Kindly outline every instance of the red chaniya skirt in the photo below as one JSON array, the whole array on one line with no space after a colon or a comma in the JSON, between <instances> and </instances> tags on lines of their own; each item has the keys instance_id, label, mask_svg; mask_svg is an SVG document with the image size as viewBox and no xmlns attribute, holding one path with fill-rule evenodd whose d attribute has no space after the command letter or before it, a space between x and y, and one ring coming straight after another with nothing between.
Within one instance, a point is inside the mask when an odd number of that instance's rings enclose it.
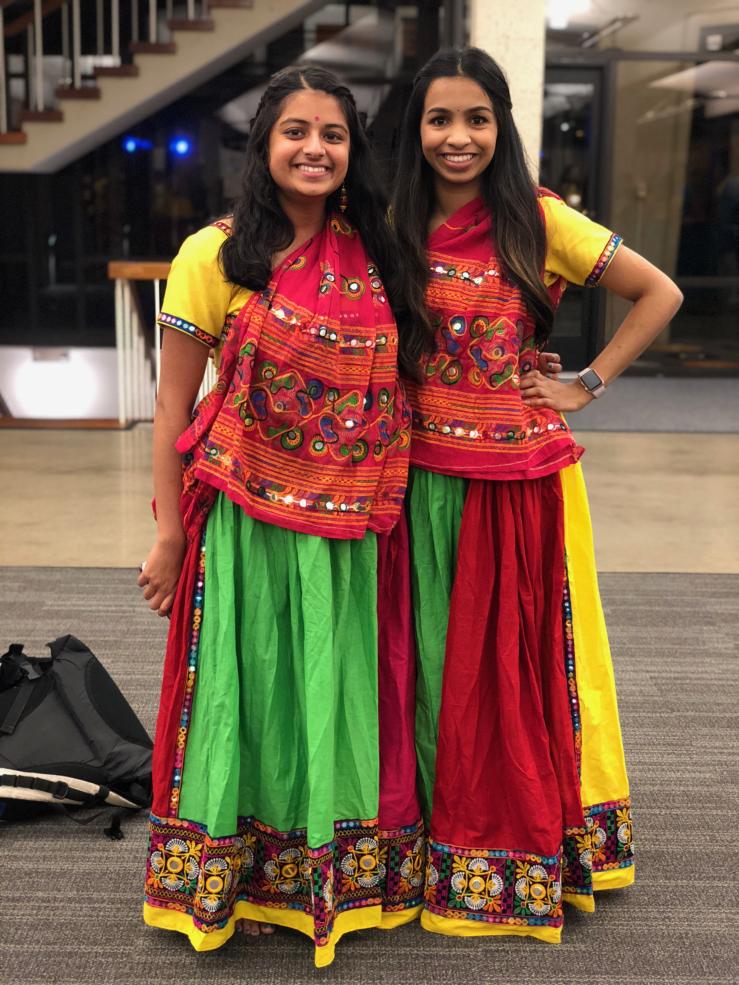
<instances>
[{"instance_id":1,"label":"red chaniya skirt","mask_svg":"<svg viewBox=\"0 0 739 985\"><path fill-rule=\"evenodd\" d=\"M417 664L414 724L420 805L427 825L422 924L428 930L455 935L516 934L558 943L563 925L563 901L587 911L594 910L594 890L626 886L634 880L630 805L609 649L596 581L588 505L579 464L545 478L523 481L471 481L413 469L408 501L409 553ZM409 636L403 615L411 607L398 596L386 598L381 625L398 652L397 667L407 666L400 653ZM406 717L391 733L381 731L381 770L390 775L412 727ZM399 551L405 550L404 530L398 529ZM407 803L401 813L412 818L415 807Z\"/></svg>"}]
</instances>

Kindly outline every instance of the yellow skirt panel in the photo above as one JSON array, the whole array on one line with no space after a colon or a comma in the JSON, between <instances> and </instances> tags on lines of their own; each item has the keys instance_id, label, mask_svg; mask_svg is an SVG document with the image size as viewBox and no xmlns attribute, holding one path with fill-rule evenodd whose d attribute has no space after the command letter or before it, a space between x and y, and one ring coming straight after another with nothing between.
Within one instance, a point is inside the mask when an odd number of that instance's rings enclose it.
<instances>
[{"instance_id":1,"label":"yellow skirt panel","mask_svg":"<svg viewBox=\"0 0 739 985\"><path fill-rule=\"evenodd\" d=\"M440 916L425 910L421 916L421 925L425 930L443 935L466 937L493 936L528 936L552 944L560 944L561 928L556 928L541 926L494 924L481 921L449 918Z\"/></svg>"},{"instance_id":2,"label":"yellow skirt panel","mask_svg":"<svg viewBox=\"0 0 739 985\"><path fill-rule=\"evenodd\" d=\"M384 930L391 930L414 921L419 918L423 910L422 904L415 907L397 911L383 911L379 929Z\"/></svg>"},{"instance_id":3,"label":"yellow skirt panel","mask_svg":"<svg viewBox=\"0 0 739 985\"><path fill-rule=\"evenodd\" d=\"M234 935L236 920L249 919L281 926L301 932L313 939L313 918L300 911L259 906L245 901L237 901L232 916L224 927L207 933L198 930L189 916L183 912L144 904L144 920L147 925L160 929L175 931L185 934L196 951L206 951L218 949ZM315 967L325 967L334 961L336 945L344 934L352 931L381 926L382 916L381 906L377 905L339 913L335 920L333 929L327 944L315 949Z\"/></svg>"},{"instance_id":4,"label":"yellow skirt panel","mask_svg":"<svg viewBox=\"0 0 739 985\"><path fill-rule=\"evenodd\" d=\"M581 785L583 806L587 806L628 799L629 787L625 764L611 655L598 587L590 514L582 467L578 463L560 471L564 500L564 518L568 576L572 611L576 674L582 734Z\"/></svg>"},{"instance_id":5,"label":"yellow skirt panel","mask_svg":"<svg viewBox=\"0 0 739 985\"><path fill-rule=\"evenodd\" d=\"M634 883L635 879L635 864L630 865L630 866L608 870L597 871L593 872L593 887L594 891L610 890L624 888Z\"/></svg>"},{"instance_id":6,"label":"yellow skirt panel","mask_svg":"<svg viewBox=\"0 0 739 985\"><path fill-rule=\"evenodd\" d=\"M591 913L595 912L595 901L592 895L573 893L563 893L562 897L563 901L579 911L584 912Z\"/></svg>"}]
</instances>

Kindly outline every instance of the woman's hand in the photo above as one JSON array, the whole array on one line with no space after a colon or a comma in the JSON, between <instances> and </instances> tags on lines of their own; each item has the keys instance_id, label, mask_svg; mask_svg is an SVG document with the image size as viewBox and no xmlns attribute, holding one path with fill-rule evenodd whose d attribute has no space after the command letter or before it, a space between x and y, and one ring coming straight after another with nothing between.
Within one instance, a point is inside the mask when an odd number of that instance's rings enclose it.
<instances>
[{"instance_id":1,"label":"woman's hand","mask_svg":"<svg viewBox=\"0 0 739 985\"><path fill-rule=\"evenodd\" d=\"M137 583L144 590L143 595L150 608L161 616L168 616L173 603L185 554L186 542L184 534L179 538L158 538L141 568Z\"/></svg>"},{"instance_id":2,"label":"woman's hand","mask_svg":"<svg viewBox=\"0 0 739 985\"><path fill-rule=\"evenodd\" d=\"M556 377L562 370L561 358L559 354L551 352L540 352L538 355L538 367L539 372L547 376Z\"/></svg>"},{"instance_id":3,"label":"woman's hand","mask_svg":"<svg viewBox=\"0 0 739 985\"><path fill-rule=\"evenodd\" d=\"M585 389L579 381L563 383L549 378L537 370L533 370L521 376L520 385L521 395L524 403L528 406L534 408L539 407L552 409L559 412L569 412L578 411L591 402L593 398Z\"/></svg>"}]
</instances>

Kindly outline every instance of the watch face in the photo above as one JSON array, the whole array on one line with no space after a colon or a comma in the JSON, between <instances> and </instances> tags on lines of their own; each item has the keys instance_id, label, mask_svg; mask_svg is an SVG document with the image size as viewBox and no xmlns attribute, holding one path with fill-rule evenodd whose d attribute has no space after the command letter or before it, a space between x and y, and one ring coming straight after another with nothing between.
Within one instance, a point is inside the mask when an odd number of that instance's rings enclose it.
<instances>
[{"instance_id":1,"label":"watch face","mask_svg":"<svg viewBox=\"0 0 739 985\"><path fill-rule=\"evenodd\" d=\"M588 368L588 369L579 374L581 380L587 389L591 391L596 389L601 386L603 381L595 370Z\"/></svg>"}]
</instances>

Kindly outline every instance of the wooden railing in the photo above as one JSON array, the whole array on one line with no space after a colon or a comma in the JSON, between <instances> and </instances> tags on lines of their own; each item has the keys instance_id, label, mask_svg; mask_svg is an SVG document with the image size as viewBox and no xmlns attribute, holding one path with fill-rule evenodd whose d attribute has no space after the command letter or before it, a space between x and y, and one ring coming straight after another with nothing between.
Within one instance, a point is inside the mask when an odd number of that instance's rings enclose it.
<instances>
[{"instance_id":1,"label":"wooden railing","mask_svg":"<svg viewBox=\"0 0 739 985\"><path fill-rule=\"evenodd\" d=\"M161 305L161 286L169 274L170 264L165 262L111 261L108 265L108 277L115 281L115 314L118 392L118 418L121 426L153 419L160 369L161 329L156 320L152 331L142 314L137 287L139 281L152 283L155 314L159 313ZM198 402L216 384L216 371L214 359L208 359L198 397Z\"/></svg>"},{"instance_id":2,"label":"wooden railing","mask_svg":"<svg viewBox=\"0 0 739 985\"><path fill-rule=\"evenodd\" d=\"M124 64L124 54L149 51L167 53L173 29L208 27L209 0L144 0L95 0L94 4L88 0L84 7L85 37L95 39L85 45L83 41L81 0L0 0L0 134L6 134L27 119L49 119L56 111L56 98L76 98L91 94L94 85L83 84L83 59L90 60L94 74L128 74L133 66ZM19 100L19 90L23 92L21 110L11 115L10 56L21 63L21 69L13 71L15 102ZM50 82L55 95L51 107L45 91ZM19 45L16 39L24 33L26 42Z\"/></svg>"}]
</instances>

